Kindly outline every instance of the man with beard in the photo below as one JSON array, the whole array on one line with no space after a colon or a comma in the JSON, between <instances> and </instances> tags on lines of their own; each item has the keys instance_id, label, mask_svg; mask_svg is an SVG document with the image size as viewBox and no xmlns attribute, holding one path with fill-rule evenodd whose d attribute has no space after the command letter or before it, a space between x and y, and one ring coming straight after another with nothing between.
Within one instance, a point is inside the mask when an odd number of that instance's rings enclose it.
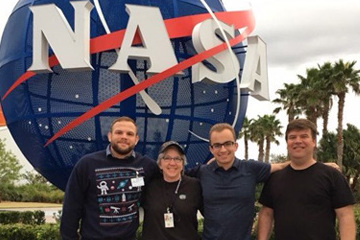
<instances>
[{"instance_id":1,"label":"man with beard","mask_svg":"<svg viewBox=\"0 0 360 240\"><path fill-rule=\"evenodd\" d=\"M108 139L110 143L106 149L86 155L79 160L75 166L72 172L67 185L64 198L60 230L61 234L63 240L73 240L78 239L80 234L82 240L135 240L135 236L139 223L139 213L138 208L142 190L149 180L159 173L157 165L155 161L134 151L134 148L139 139L135 122L131 118L125 117L121 117L114 120L111 125L108 135ZM81 223L79 234L78 233L80 221Z\"/></svg>"}]
</instances>

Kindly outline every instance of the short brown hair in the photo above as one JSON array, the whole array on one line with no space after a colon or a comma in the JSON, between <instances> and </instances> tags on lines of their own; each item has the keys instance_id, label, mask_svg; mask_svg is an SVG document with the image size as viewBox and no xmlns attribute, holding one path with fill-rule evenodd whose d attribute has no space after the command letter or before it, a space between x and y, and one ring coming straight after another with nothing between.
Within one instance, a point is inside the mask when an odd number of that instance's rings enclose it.
<instances>
[{"instance_id":1,"label":"short brown hair","mask_svg":"<svg viewBox=\"0 0 360 240\"><path fill-rule=\"evenodd\" d=\"M122 117L117 118L113 120L110 126L109 132L111 133L113 129L114 124L117 124L115 123L120 122L125 121L130 122L134 124L137 130L136 122L131 118L126 116L122 116Z\"/></svg>"},{"instance_id":2,"label":"short brown hair","mask_svg":"<svg viewBox=\"0 0 360 240\"><path fill-rule=\"evenodd\" d=\"M226 129L230 130L234 138L234 140L236 140L236 136L234 128L229 124L227 123L218 123L214 125L213 125L210 130L209 133L209 141L210 143L211 134L214 132L220 132Z\"/></svg>"},{"instance_id":3,"label":"short brown hair","mask_svg":"<svg viewBox=\"0 0 360 240\"><path fill-rule=\"evenodd\" d=\"M290 131L297 130L305 130L309 129L311 130L311 134L313 139L316 139L317 132L316 125L312 122L307 119L294 119L296 120L292 120L288 125L286 130L285 139L287 141L288 134Z\"/></svg>"}]
</instances>

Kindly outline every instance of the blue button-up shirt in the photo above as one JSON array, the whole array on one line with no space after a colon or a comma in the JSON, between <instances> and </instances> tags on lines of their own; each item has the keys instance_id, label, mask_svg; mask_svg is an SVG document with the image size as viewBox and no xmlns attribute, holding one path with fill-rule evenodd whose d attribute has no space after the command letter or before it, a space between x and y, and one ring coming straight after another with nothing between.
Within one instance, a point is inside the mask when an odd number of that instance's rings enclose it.
<instances>
[{"instance_id":1,"label":"blue button-up shirt","mask_svg":"<svg viewBox=\"0 0 360 240\"><path fill-rule=\"evenodd\" d=\"M200 180L202 188L204 201L204 223L203 240L250 240L254 215L255 189L257 183L265 181L270 176L270 164L252 160L246 161L235 159L232 167L226 170L218 166L215 161L208 165L202 165L196 175Z\"/></svg>"}]
</instances>

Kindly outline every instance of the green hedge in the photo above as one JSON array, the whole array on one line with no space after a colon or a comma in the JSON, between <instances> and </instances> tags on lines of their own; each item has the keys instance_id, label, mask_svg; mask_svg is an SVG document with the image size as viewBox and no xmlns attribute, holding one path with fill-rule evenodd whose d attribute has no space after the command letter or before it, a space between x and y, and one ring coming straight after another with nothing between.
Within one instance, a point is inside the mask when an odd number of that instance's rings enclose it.
<instances>
[{"instance_id":1,"label":"green hedge","mask_svg":"<svg viewBox=\"0 0 360 240\"><path fill-rule=\"evenodd\" d=\"M53 186L46 184L37 184L29 185L31 184L17 186L10 184L0 184L0 200L4 201L27 202L35 202L58 203L62 203L64 193L60 190Z\"/></svg>"},{"instance_id":2,"label":"green hedge","mask_svg":"<svg viewBox=\"0 0 360 240\"><path fill-rule=\"evenodd\" d=\"M45 224L45 215L44 211L0 211L0 239L3 240L61 240L59 229L59 224Z\"/></svg>"},{"instance_id":3,"label":"green hedge","mask_svg":"<svg viewBox=\"0 0 360 240\"><path fill-rule=\"evenodd\" d=\"M0 224L16 224L14 223L33 224L39 225L45 223L45 213L42 211L0 211Z\"/></svg>"},{"instance_id":4,"label":"green hedge","mask_svg":"<svg viewBox=\"0 0 360 240\"><path fill-rule=\"evenodd\" d=\"M61 240L59 232L59 224L45 224L39 225L21 224L9 225L11 224L3 225L0 224L0 239L3 240Z\"/></svg>"}]
</instances>

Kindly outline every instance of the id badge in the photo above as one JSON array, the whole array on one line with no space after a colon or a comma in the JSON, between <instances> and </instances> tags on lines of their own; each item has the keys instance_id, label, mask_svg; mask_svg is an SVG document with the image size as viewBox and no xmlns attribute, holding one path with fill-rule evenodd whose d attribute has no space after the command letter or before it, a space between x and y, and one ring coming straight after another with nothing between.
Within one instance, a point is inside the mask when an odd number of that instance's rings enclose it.
<instances>
[{"instance_id":1,"label":"id badge","mask_svg":"<svg viewBox=\"0 0 360 240\"><path fill-rule=\"evenodd\" d=\"M174 226L174 222L173 213L165 213L164 216L165 228L173 228Z\"/></svg>"},{"instance_id":2,"label":"id badge","mask_svg":"<svg viewBox=\"0 0 360 240\"><path fill-rule=\"evenodd\" d=\"M131 185L134 187L141 187L145 185L144 180L144 178L142 177L137 177L135 178L131 178Z\"/></svg>"}]
</instances>

